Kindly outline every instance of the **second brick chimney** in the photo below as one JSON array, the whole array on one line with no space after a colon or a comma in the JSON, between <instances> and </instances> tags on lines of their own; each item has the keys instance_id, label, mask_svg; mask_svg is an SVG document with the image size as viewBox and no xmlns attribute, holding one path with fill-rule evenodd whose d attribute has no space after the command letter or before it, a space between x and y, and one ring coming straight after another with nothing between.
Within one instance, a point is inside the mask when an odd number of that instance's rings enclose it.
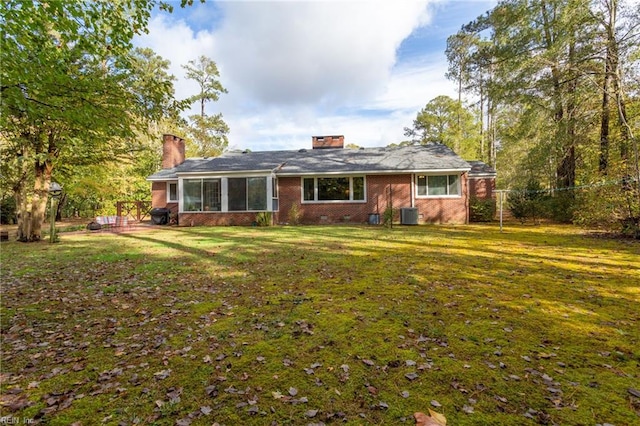
<instances>
[{"instance_id":1,"label":"second brick chimney","mask_svg":"<svg viewBox=\"0 0 640 426\"><path fill-rule=\"evenodd\" d=\"M344 148L344 135L339 135L337 136L312 136L312 149L340 149Z\"/></svg>"},{"instance_id":2,"label":"second brick chimney","mask_svg":"<svg viewBox=\"0 0 640 426\"><path fill-rule=\"evenodd\" d=\"M162 168L165 169L170 169L181 164L185 161L185 143L184 139L178 137L170 134L163 134L163 145Z\"/></svg>"}]
</instances>

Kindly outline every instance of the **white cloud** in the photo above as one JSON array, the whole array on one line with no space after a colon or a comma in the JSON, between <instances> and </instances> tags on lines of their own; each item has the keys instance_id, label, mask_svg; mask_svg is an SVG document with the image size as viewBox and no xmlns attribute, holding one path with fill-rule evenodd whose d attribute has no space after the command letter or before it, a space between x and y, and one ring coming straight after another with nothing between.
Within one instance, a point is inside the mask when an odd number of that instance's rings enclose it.
<instances>
[{"instance_id":1,"label":"white cloud","mask_svg":"<svg viewBox=\"0 0 640 426\"><path fill-rule=\"evenodd\" d=\"M396 54L402 42L417 28L429 24L428 0L419 1L385 2L359 1L353 2L215 2L216 27L197 31L175 15L159 14L151 20L149 34L139 39L138 44L150 47L160 55L172 62L171 71L179 80L175 85L178 98L185 98L198 90L195 83L184 80L183 65L201 55L209 56L218 64L222 83L230 92L208 107L209 114L221 112L231 129L230 144L236 148L250 148L254 150L293 149L310 146L312 134L344 134L347 144L352 142L363 146L379 146L403 140L403 127L410 125L416 114L430 99L441 94L453 95L453 86L444 77L446 63L443 53L415 56L413 63L398 63ZM205 13L208 8L200 7L198 13ZM200 16L199 24L207 21Z\"/></svg>"},{"instance_id":2,"label":"white cloud","mask_svg":"<svg viewBox=\"0 0 640 426\"><path fill-rule=\"evenodd\" d=\"M396 51L402 41L427 18L427 1L395 2L221 2L224 18L220 29L216 33L215 58L222 63L232 85L250 94L253 99L264 104L286 104L313 103L318 105L374 95L384 84L395 62Z\"/></svg>"}]
</instances>

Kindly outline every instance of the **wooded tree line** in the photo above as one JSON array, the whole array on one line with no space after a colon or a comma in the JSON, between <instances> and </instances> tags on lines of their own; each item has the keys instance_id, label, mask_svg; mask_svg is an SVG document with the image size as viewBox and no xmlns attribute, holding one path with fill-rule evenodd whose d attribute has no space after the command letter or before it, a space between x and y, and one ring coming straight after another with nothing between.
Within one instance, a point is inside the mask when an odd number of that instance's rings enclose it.
<instances>
[{"instance_id":1,"label":"wooded tree line","mask_svg":"<svg viewBox=\"0 0 640 426\"><path fill-rule=\"evenodd\" d=\"M16 204L19 241L36 241L41 239L41 230L47 205L49 185L53 178L63 184L66 203L61 204L74 212L86 211L120 199L148 199L150 187L144 178L158 169L161 149L158 142L164 132L171 131L191 139L190 149L194 154L219 153L226 147L228 128L219 114L209 118L204 111L204 103L215 100L225 91L218 81L218 72L214 62L204 56L185 65L189 77L198 82L202 90L193 97L182 101L174 99L173 78L168 72L169 63L149 49L133 48L133 37L146 31L151 12L156 8L170 12L174 6L168 1L146 0L43 2L32 0L5 0L0 3L0 21L2 33L1 66L0 141L2 208L6 211L9 199ZM202 113L188 121L180 118L179 113L196 101L201 102ZM194 0L182 0L180 6L190 5Z\"/></svg>"},{"instance_id":2,"label":"wooded tree line","mask_svg":"<svg viewBox=\"0 0 640 426\"><path fill-rule=\"evenodd\" d=\"M449 63L448 77L457 83L460 106L465 99L471 99L479 121L476 156L498 169L500 186L506 189L529 189L530 193L547 190L552 206L549 213L553 218L591 223L615 223L624 218L638 218L640 214L640 174L637 137L640 127L640 7L637 2L618 0L503 0L496 7L466 25L448 39L446 52Z\"/></svg>"}]
</instances>

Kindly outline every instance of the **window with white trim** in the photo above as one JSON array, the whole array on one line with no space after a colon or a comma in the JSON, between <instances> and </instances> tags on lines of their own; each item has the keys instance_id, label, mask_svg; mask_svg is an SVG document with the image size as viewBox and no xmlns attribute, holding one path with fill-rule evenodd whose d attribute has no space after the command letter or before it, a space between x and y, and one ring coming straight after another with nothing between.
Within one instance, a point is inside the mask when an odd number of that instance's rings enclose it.
<instances>
[{"instance_id":1,"label":"window with white trim","mask_svg":"<svg viewBox=\"0 0 640 426\"><path fill-rule=\"evenodd\" d=\"M459 175L455 174L453 175L420 175L416 176L416 189L418 197L434 197L459 196L461 192L460 185L460 179Z\"/></svg>"},{"instance_id":2,"label":"window with white trim","mask_svg":"<svg viewBox=\"0 0 640 426\"><path fill-rule=\"evenodd\" d=\"M365 181L363 176L349 177L335 177L317 177L303 178L302 186L303 198L303 202L320 202L343 201L365 201Z\"/></svg>"},{"instance_id":3,"label":"window with white trim","mask_svg":"<svg viewBox=\"0 0 640 426\"><path fill-rule=\"evenodd\" d=\"M221 211L221 179L185 179L183 182L183 210L189 212L212 211Z\"/></svg>"},{"instance_id":4,"label":"window with white trim","mask_svg":"<svg viewBox=\"0 0 640 426\"><path fill-rule=\"evenodd\" d=\"M228 178L228 211L258 211L267 210L267 206L266 177L249 177L247 178Z\"/></svg>"},{"instance_id":5,"label":"window with white trim","mask_svg":"<svg viewBox=\"0 0 640 426\"><path fill-rule=\"evenodd\" d=\"M167 184L167 201L170 202L178 202L178 183L176 182L170 182L168 183Z\"/></svg>"}]
</instances>

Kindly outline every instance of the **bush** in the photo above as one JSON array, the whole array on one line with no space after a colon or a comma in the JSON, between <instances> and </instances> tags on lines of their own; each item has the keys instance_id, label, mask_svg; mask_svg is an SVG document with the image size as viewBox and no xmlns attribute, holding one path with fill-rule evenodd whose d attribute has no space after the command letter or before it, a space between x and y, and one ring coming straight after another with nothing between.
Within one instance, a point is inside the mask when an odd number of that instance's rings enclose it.
<instances>
[{"instance_id":1,"label":"bush","mask_svg":"<svg viewBox=\"0 0 640 426\"><path fill-rule=\"evenodd\" d=\"M496 212L496 201L493 199L480 199L473 196L470 201L470 222L489 222L493 220L495 216Z\"/></svg>"},{"instance_id":2,"label":"bush","mask_svg":"<svg viewBox=\"0 0 640 426\"><path fill-rule=\"evenodd\" d=\"M622 185L605 185L598 187L591 188L581 191L577 196L577 205L574 216L574 223L586 227L595 228L630 236L637 236L640 232L640 205L637 186L626 187Z\"/></svg>"},{"instance_id":3,"label":"bush","mask_svg":"<svg viewBox=\"0 0 640 426\"><path fill-rule=\"evenodd\" d=\"M300 211L297 203L294 203L289 210L288 215L288 221L290 225L296 225L300 224L301 218L301 213Z\"/></svg>"},{"instance_id":4,"label":"bush","mask_svg":"<svg viewBox=\"0 0 640 426\"><path fill-rule=\"evenodd\" d=\"M256 220L257 226L265 227L267 226L271 226L272 222L272 213L270 212L258 212L256 216Z\"/></svg>"},{"instance_id":5,"label":"bush","mask_svg":"<svg viewBox=\"0 0 640 426\"><path fill-rule=\"evenodd\" d=\"M5 224L14 224L17 222L16 211L16 205L14 197L6 197L8 198L3 198L0 204L0 223Z\"/></svg>"},{"instance_id":6,"label":"bush","mask_svg":"<svg viewBox=\"0 0 640 426\"><path fill-rule=\"evenodd\" d=\"M548 205L550 198L547 192L541 186L536 180L530 180L527 184L525 188L517 189L508 193L507 200L510 212L517 219L523 223L530 218L536 223L541 217L548 217Z\"/></svg>"},{"instance_id":7,"label":"bush","mask_svg":"<svg viewBox=\"0 0 640 426\"><path fill-rule=\"evenodd\" d=\"M394 218L396 215L398 211L398 209L393 208L389 206L390 207L387 207L383 213L383 225L388 226L388 227L392 226Z\"/></svg>"}]
</instances>

